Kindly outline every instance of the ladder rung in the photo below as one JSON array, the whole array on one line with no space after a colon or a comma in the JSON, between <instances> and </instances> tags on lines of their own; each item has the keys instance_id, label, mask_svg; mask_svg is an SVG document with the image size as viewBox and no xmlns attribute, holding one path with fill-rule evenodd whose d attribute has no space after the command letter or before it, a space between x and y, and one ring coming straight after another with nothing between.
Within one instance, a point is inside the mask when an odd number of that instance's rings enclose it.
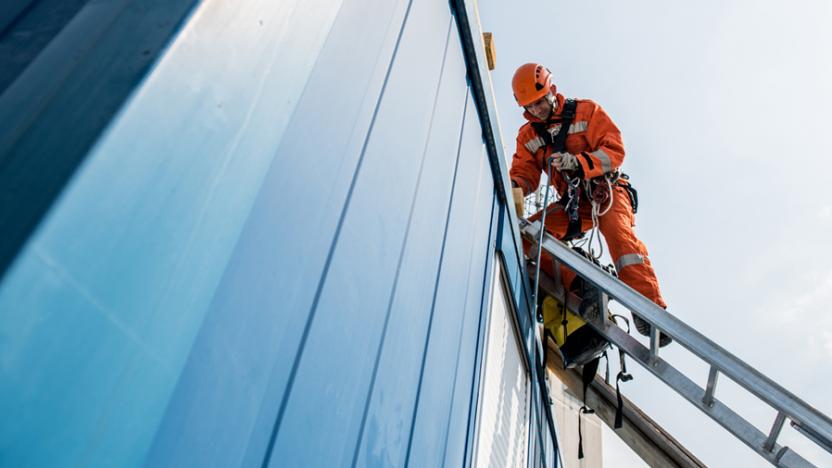
<instances>
[{"instance_id":1,"label":"ladder rung","mask_svg":"<svg viewBox=\"0 0 832 468\"><path fill-rule=\"evenodd\" d=\"M786 416L783 412L778 412L770 432L766 441L763 447L764 451L771 452L775 445L778 437L784 424Z\"/></svg>"},{"instance_id":2,"label":"ladder rung","mask_svg":"<svg viewBox=\"0 0 832 468\"><path fill-rule=\"evenodd\" d=\"M658 363L659 347L659 336L660 332L657 327L651 325L650 344L650 361L651 365L655 365Z\"/></svg>"},{"instance_id":3,"label":"ladder rung","mask_svg":"<svg viewBox=\"0 0 832 468\"><path fill-rule=\"evenodd\" d=\"M712 407L714 402L714 396L716 388L719 372L715 366L711 366L710 368L708 380L705 395L703 399L703 403L708 407Z\"/></svg>"}]
</instances>

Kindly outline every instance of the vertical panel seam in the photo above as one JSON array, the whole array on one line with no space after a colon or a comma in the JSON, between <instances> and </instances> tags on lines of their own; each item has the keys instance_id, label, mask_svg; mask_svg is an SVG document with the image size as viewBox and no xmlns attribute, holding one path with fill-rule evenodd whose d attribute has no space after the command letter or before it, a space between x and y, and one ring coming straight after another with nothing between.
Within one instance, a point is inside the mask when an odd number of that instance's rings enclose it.
<instances>
[{"instance_id":1,"label":"vertical panel seam","mask_svg":"<svg viewBox=\"0 0 832 468\"><path fill-rule=\"evenodd\" d=\"M486 244L486 265L483 273L481 302L479 326L477 330L476 353L473 364L475 372L469 392L468 429L466 436L463 465L468 467L473 460L469 459L470 452L474 449L471 445L471 438L476 428L476 411L478 401L477 397L483 369L484 337L486 323L490 321L484 309L491 306L488 286L494 273L493 268L496 255L492 248L492 238L495 226L495 207L500 205L499 198L496 194L495 188L491 191L492 205L490 213L491 219L489 226L488 242Z\"/></svg>"},{"instance_id":2,"label":"vertical panel seam","mask_svg":"<svg viewBox=\"0 0 832 468\"><path fill-rule=\"evenodd\" d=\"M460 367L460 355L462 347L462 338L467 320L467 314L464 312L459 333L456 357L457 358L453 379L451 406L446 423L445 439L442 454L442 459L444 464L447 453L449 433L448 429L450 425L453 412L457 383ZM465 288L463 310L467 312L469 292L472 283L468 281ZM480 160L480 167L476 190L478 195L483 182L483 164ZM470 276L474 253L474 246L472 246L468 259L467 270ZM492 197L492 205L490 211L492 215L489 225L489 233L486 244L490 246L490 235L493 224L493 210L494 202ZM481 300L480 317L480 329L482 325L482 314L481 312L482 304ZM485 274L487 273L488 261L486 257ZM476 209L472 211L472 215L476 216ZM477 198L477 207L481 199Z\"/></svg>"},{"instance_id":3,"label":"vertical panel seam","mask_svg":"<svg viewBox=\"0 0 832 468\"><path fill-rule=\"evenodd\" d=\"M343 225L364 159L369 141L372 134L381 104L383 100L403 35L404 30L408 20L413 0L409 0L408 4L390 61L384 79L379 97L373 112L371 123L363 143L359 159L352 177L346 200L340 214L331 245L328 252L321 277L319 281L306 323L304 327L295 357L277 415L275 420L261 467L266 468L271 457L277 436L299 366L311 327L329 270Z\"/></svg>"},{"instance_id":4,"label":"vertical panel seam","mask_svg":"<svg viewBox=\"0 0 832 468\"><path fill-rule=\"evenodd\" d=\"M436 275L427 332L425 338L422 356L423 356L420 370L415 399L416 403L413 408L405 458L405 467L409 466L413 437L413 432L421 398L421 394L425 368L427 357L427 351L430 341L439 284L441 276L450 219L453 204L462 146L463 137L468 109L469 91L466 87L466 93L463 110L455 164L451 187L451 193L448 202L442 245L440 251L439 264Z\"/></svg>"}]
</instances>

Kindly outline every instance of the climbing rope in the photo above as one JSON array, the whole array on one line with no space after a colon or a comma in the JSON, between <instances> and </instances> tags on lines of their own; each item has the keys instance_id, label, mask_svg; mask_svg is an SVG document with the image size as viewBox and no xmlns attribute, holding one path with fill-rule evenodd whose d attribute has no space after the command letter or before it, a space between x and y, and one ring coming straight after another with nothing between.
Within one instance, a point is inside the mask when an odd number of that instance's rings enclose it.
<instances>
[{"instance_id":1,"label":"climbing rope","mask_svg":"<svg viewBox=\"0 0 832 468\"><path fill-rule=\"evenodd\" d=\"M534 310L534 317L537 317L539 298L539 284L541 261L543 237L545 233L545 221L548 210L548 200L551 182L551 177L554 158L551 156L546 160L547 170L546 188L543 203L543 212L541 218L541 227L539 236L537 253L535 259L536 266L535 281L533 292Z\"/></svg>"}]
</instances>

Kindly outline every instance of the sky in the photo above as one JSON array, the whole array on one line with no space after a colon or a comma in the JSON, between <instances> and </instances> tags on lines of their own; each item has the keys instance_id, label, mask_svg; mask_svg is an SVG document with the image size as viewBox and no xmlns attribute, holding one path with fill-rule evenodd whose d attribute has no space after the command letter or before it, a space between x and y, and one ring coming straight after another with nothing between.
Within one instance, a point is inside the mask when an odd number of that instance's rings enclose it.
<instances>
[{"instance_id":1,"label":"sky","mask_svg":"<svg viewBox=\"0 0 832 468\"><path fill-rule=\"evenodd\" d=\"M551 70L559 91L570 97L589 98L602 105L622 131L627 156L623 166L641 195L636 232L647 245L670 312L829 416L832 412L832 313L832 190L827 186L832 150L825 139L832 99L832 3L821 1L731 1L667 2L627 1L479 0L479 15L483 30L494 33L497 66L492 75L505 151L510 164L516 130L524 121L513 99L509 82L517 65L540 61ZM623 385L623 391L709 466L769 466L764 460L645 371L631 368L636 380ZM721 376L716 395L767 434L776 413ZM662 351L665 358L704 387L708 367L676 344ZM832 457L786 426L779 440L819 466L832 466ZM606 466L644 466L608 433L604 441Z\"/></svg>"}]
</instances>

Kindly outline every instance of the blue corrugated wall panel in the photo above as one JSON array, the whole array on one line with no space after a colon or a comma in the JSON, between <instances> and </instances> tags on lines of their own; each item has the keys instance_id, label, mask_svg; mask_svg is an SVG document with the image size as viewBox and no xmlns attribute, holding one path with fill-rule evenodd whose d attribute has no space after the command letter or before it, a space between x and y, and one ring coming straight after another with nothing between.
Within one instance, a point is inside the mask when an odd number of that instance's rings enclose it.
<instances>
[{"instance_id":1,"label":"blue corrugated wall panel","mask_svg":"<svg viewBox=\"0 0 832 468\"><path fill-rule=\"evenodd\" d=\"M449 221L449 227L436 297L436 314L429 338L412 437L409 462L411 466L441 466L446 458L449 440L456 435L448 433L451 427L458 428L461 423L459 411L467 415L473 369L473 358L479 326L479 311L481 307L485 264L493 198L493 183L484 153L480 127L469 95L460 149L460 158Z\"/></svg>"},{"instance_id":2,"label":"blue corrugated wall panel","mask_svg":"<svg viewBox=\"0 0 832 468\"><path fill-rule=\"evenodd\" d=\"M367 135L370 131L405 14L407 3L351 1L342 7L296 107L266 175L263 186L232 255L167 416L151 453L151 461L214 462L261 464L270 442L275 422L323 270ZM376 8L384 21L356 30L368 8ZM346 52L355 47L365 53L351 55ZM204 407L215 408L206 414Z\"/></svg>"},{"instance_id":3,"label":"blue corrugated wall panel","mask_svg":"<svg viewBox=\"0 0 832 468\"><path fill-rule=\"evenodd\" d=\"M34 0L5 0L0 6L0 31L4 30L4 29L17 19L20 14L33 3L36 1Z\"/></svg>"},{"instance_id":4,"label":"blue corrugated wall panel","mask_svg":"<svg viewBox=\"0 0 832 468\"><path fill-rule=\"evenodd\" d=\"M198 0L90 0L0 96L0 192L0 220L3 236L0 240L0 274L5 274L27 241L36 235L35 229L45 218L62 191L76 174L107 127L111 125L130 94L135 91L159 57L169 51L168 47L188 20ZM41 12L37 4L23 12L26 17L14 22L2 35L13 34L29 15ZM158 106L152 127L167 127L168 122ZM180 70L191 69L189 62L176 58ZM36 43L39 35L33 33L31 43ZM155 128L148 128L147 133L154 133ZM183 94L194 90L184 88ZM138 141L141 133L132 137Z\"/></svg>"},{"instance_id":5,"label":"blue corrugated wall panel","mask_svg":"<svg viewBox=\"0 0 832 468\"><path fill-rule=\"evenodd\" d=\"M506 263L506 275L509 282L514 300L518 307L519 312L517 316L520 330L524 330L527 351L533 348L534 330L536 320L529 308L530 298L530 288L525 267L521 264L522 258L522 248L518 248L513 233L513 228L509 213L505 207L498 214L500 222L499 226L500 232L499 249Z\"/></svg>"},{"instance_id":6,"label":"blue corrugated wall panel","mask_svg":"<svg viewBox=\"0 0 832 468\"><path fill-rule=\"evenodd\" d=\"M445 241L448 229L456 229L448 221L459 158L458 150L467 96L464 64L459 49L458 37L448 21L449 43L445 51L442 75L435 99L429 139L422 165L419 185L410 210L409 227L390 307L389 325L376 364L378 368L361 426L360 442L355 460L358 466L404 466L416 400L419 392L425 349L436 315L448 312L435 306L435 292L441 271L440 266L446 252Z\"/></svg>"},{"instance_id":7,"label":"blue corrugated wall panel","mask_svg":"<svg viewBox=\"0 0 832 468\"><path fill-rule=\"evenodd\" d=\"M356 429L360 427L380 344L388 327L391 298L397 278L411 213L409 209L419 182L420 168L425 154L450 21L449 6L441 0L415 2L411 6L383 95L353 182L318 289L301 346L295 358L295 362L277 419L270 466L319 466L327 464L346 465L352 461L357 440ZM309 442L309 433L315 433L320 443ZM407 79L417 74L426 78L422 80ZM423 255L436 255L435 251L424 251ZM423 239L409 238L414 243Z\"/></svg>"},{"instance_id":8,"label":"blue corrugated wall panel","mask_svg":"<svg viewBox=\"0 0 832 468\"><path fill-rule=\"evenodd\" d=\"M523 275L505 209L499 201L457 24L448 2L441 0L251 0L201 3L103 133L0 285L0 466L463 466L470 463L482 344L496 252L502 250L515 299L524 308ZM521 308L521 324L529 341L534 320Z\"/></svg>"},{"instance_id":9,"label":"blue corrugated wall panel","mask_svg":"<svg viewBox=\"0 0 832 468\"><path fill-rule=\"evenodd\" d=\"M263 177L279 143L340 3L318 4L328 15L264 1L241 6L221 3L199 11L99 143L80 172L20 258L0 291L0 334L15 338L3 341L2 413L23 422L2 427L2 453L13 461L16 454L36 465L74 463L80 455L104 462L110 456L127 461L140 461L149 445L216 288ZM372 57L354 67L367 75L378 58ZM67 412L75 413L45 430L44 423ZM263 19L275 22L272 28L252 28ZM251 54L234 54L241 46ZM357 104L346 102L346 109L360 108ZM31 450L34 439L43 450ZM358 76L361 83L373 82L365 76ZM38 381L28 382L35 370ZM116 431L128 425L133 431ZM53 389L67 387L60 395Z\"/></svg>"}]
</instances>

